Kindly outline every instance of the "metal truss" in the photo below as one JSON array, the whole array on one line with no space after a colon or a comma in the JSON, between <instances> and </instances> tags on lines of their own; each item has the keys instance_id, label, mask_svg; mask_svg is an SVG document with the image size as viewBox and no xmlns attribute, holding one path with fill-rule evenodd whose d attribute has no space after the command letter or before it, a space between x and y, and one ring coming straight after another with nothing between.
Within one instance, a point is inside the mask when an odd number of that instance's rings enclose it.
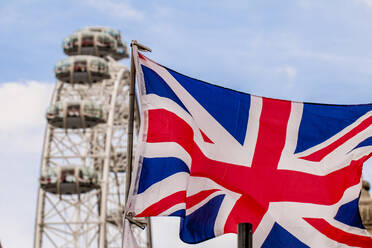
<instances>
[{"instance_id":1,"label":"metal truss","mask_svg":"<svg viewBox=\"0 0 372 248\"><path fill-rule=\"evenodd\" d=\"M70 247L77 248L86 247L111 248L121 247L122 239L123 212L125 203L126 157L128 114L128 95L130 74L128 69L109 57L109 64L110 78L94 84L68 84L58 80L52 97L51 104L61 101L69 101L90 100L100 103L107 114L107 121L92 128L70 129L57 128L47 124L43 148L41 167L41 172L48 168L54 168L68 166L84 166L96 170L99 176L99 185L86 193L64 194L56 194L45 191L42 187L39 188L35 229L34 248L47 247ZM139 245L144 248L150 247L146 233L138 230L134 230ZM132 228L139 229L133 225Z\"/></svg>"}]
</instances>

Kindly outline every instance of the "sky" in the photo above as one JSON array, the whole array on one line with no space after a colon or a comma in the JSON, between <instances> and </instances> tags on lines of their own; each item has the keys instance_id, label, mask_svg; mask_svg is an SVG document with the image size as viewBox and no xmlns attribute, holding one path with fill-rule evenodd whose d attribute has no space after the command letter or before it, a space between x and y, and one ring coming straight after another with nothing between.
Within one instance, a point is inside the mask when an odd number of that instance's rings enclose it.
<instances>
[{"instance_id":1,"label":"sky","mask_svg":"<svg viewBox=\"0 0 372 248\"><path fill-rule=\"evenodd\" d=\"M85 26L99 25L119 29L127 43L134 39L151 48L153 52L147 56L158 62L189 76L229 88L258 95L276 98L310 102L345 104L372 103L372 77L372 0L260 0L228 0L180 1L84 0L77 1L37 0L0 0L0 161L0 239L4 247L32 247L41 151L46 123L44 116L56 81L53 72L54 63L65 57L61 48L62 40L76 30ZM235 247L236 236L231 234L194 246L188 246L178 240L178 220L174 218L153 220L154 247ZM367 161L364 171L364 178L372 182L372 163ZM129 64L127 59L123 64Z\"/></svg>"}]
</instances>

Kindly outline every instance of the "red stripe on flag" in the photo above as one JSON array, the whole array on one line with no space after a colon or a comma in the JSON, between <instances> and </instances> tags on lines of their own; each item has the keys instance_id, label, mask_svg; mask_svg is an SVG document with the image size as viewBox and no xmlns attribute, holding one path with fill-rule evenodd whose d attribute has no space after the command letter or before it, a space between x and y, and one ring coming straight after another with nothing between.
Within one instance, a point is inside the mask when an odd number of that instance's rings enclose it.
<instances>
[{"instance_id":1,"label":"red stripe on flag","mask_svg":"<svg viewBox=\"0 0 372 248\"><path fill-rule=\"evenodd\" d=\"M142 60L147 62L151 62L160 66L163 67L163 66L154 61L140 53L138 53L138 55L141 61Z\"/></svg>"},{"instance_id":2,"label":"red stripe on flag","mask_svg":"<svg viewBox=\"0 0 372 248\"><path fill-rule=\"evenodd\" d=\"M160 214L166 210L172 207L177 204L184 202L185 202L186 196L186 191L180 191L168 196L153 204L147 208L142 212L136 215L136 217L155 216L159 215Z\"/></svg>"},{"instance_id":3,"label":"red stripe on flag","mask_svg":"<svg viewBox=\"0 0 372 248\"><path fill-rule=\"evenodd\" d=\"M369 237L353 234L346 232L335 227L328 223L326 220L317 218L304 218L309 224L329 238L336 241L337 242L345 244L349 246L355 247L370 248L372 247L372 239Z\"/></svg>"},{"instance_id":4,"label":"red stripe on flag","mask_svg":"<svg viewBox=\"0 0 372 248\"><path fill-rule=\"evenodd\" d=\"M183 120L173 113L163 109L159 109L155 110L149 110L148 121L149 125L148 126L147 143L168 142L175 142L179 144L191 155L193 150L194 142L193 135L193 131L191 127Z\"/></svg>"},{"instance_id":5,"label":"red stripe on flag","mask_svg":"<svg viewBox=\"0 0 372 248\"><path fill-rule=\"evenodd\" d=\"M264 169L266 173L270 170L276 170L286 141L286 131L291 109L291 102L288 101L262 98L262 110L259 125L259 129L255 151L252 163L252 167L259 170Z\"/></svg>"},{"instance_id":6,"label":"red stripe on flag","mask_svg":"<svg viewBox=\"0 0 372 248\"><path fill-rule=\"evenodd\" d=\"M250 189L248 194L245 194L240 198L231 212L225 226L225 232L236 232L237 224L243 222L250 222L253 227L253 231L256 229L262 217L267 210L270 199L273 198L282 197L281 191L277 196L274 188L279 187L284 183L277 180L274 175L278 172L277 167L283 149L285 144L287 125L291 109L291 102L266 98L262 98L262 109L260 117L260 122L259 129L255 151L250 172L245 178L245 182ZM265 182L262 181L265 177Z\"/></svg>"},{"instance_id":7,"label":"red stripe on flag","mask_svg":"<svg viewBox=\"0 0 372 248\"><path fill-rule=\"evenodd\" d=\"M306 156L300 158L307 160L317 162L321 161L322 159L332 152L338 147L345 143L345 142L364 130L369 127L372 123L372 116L367 118L367 119L363 121L357 126L343 136L338 139L329 145L318 151Z\"/></svg>"},{"instance_id":8,"label":"red stripe on flag","mask_svg":"<svg viewBox=\"0 0 372 248\"><path fill-rule=\"evenodd\" d=\"M224 228L224 233L237 233L237 224L245 222L252 224L253 232L255 231L262 218L267 210L267 206L260 204L257 200L253 198L249 195L244 195L239 198L226 221Z\"/></svg>"},{"instance_id":9,"label":"red stripe on flag","mask_svg":"<svg viewBox=\"0 0 372 248\"><path fill-rule=\"evenodd\" d=\"M145 60L148 58L143 55L144 54L138 53L138 54L139 58Z\"/></svg>"},{"instance_id":10,"label":"red stripe on flag","mask_svg":"<svg viewBox=\"0 0 372 248\"><path fill-rule=\"evenodd\" d=\"M205 133L201 130L200 131L201 133L204 141L208 143L215 143L209 139Z\"/></svg>"},{"instance_id":11,"label":"red stripe on flag","mask_svg":"<svg viewBox=\"0 0 372 248\"><path fill-rule=\"evenodd\" d=\"M187 197L186 202L186 208L191 208L205 199L210 195L214 193L214 192L221 191L218 189L213 189L211 190L207 190L199 192L198 193L191 196Z\"/></svg>"},{"instance_id":12,"label":"red stripe on flag","mask_svg":"<svg viewBox=\"0 0 372 248\"><path fill-rule=\"evenodd\" d=\"M278 170L273 176L273 183L268 180L265 182L272 190L272 201L282 201L305 202L309 202L317 204L330 205L337 203L343 195L346 189L359 183L361 178L362 173L363 163L372 155L370 154L356 160L351 161L350 164L325 176L312 175L307 173L284 170Z\"/></svg>"}]
</instances>

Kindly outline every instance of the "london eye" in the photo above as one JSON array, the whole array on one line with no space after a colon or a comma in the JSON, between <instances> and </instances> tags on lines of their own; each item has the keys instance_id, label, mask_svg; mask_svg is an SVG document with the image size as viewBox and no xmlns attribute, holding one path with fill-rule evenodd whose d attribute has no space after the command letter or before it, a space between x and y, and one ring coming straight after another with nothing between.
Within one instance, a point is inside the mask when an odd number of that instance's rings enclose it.
<instances>
[{"instance_id":1,"label":"london eye","mask_svg":"<svg viewBox=\"0 0 372 248\"><path fill-rule=\"evenodd\" d=\"M45 133L40 172L34 243L34 248L49 247L96 247L101 248L121 247L122 237L123 214L125 199L127 152L128 97L130 74L129 69L117 61L129 57L127 47L123 42L119 31L104 27L86 27L75 32L65 39L62 46L67 57L57 63L54 70L57 81L46 115L47 124ZM151 247L150 223L147 219L139 220L147 225L146 233L133 225L139 247Z\"/></svg>"}]
</instances>

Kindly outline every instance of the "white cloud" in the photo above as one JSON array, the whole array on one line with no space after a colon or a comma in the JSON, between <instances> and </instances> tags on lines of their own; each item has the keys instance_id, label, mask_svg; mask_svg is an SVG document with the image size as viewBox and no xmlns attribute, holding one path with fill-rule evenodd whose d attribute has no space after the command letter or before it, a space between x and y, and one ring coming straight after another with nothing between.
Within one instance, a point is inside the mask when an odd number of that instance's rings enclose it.
<instances>
[{"instance_id":1,"label":"white cloud","mask_svg":"<svg viewBox=\"0 0 372 248\"><path fill-rule=\"evenodd\" d=\"M368 7L372 7L372 0L354 0L354 1L367 5Z\"/></svg>"},{"instance_id":2,"label":"white cloud","mask_svg":"<svg viewBox=\"0 0 372 248\"><path fill-rule=\"evenodd\" d=\"M35 153L41 151L43 132L45 125L45 111L49 104L53 87L53 84L33 81L29 81L24 83L16 82L0 83L0 147L3 151L12 152L20 152Z\"/></svg>"},{"instance_id":3,"label":"white cloud","mask_svg":"<svg viewBox=\"0 0 372 248\"><path fill-rule=\"evenodd\" d=\"M86 4L91 7L99 10L106 13L111 16L116 17L120 19L133 20L138 20L142 19L144 15L143 14L142 12L134 8L131 4L126 1L114 2L116 1L110 0L105 1L97 0L85 0Z\"/></svg>"},{"instance_id":4,"label":"white cloud","mask_svg":"<svg viewBox=\"0 0 372 248\"><path fill-rule=\"evenodd\" d=\"M35 81L27 81L29 82L22 83L12 82L0 84L0 132L17 131L37 127L40 125L45 123L44 115L50 101L53 84L37 82Z\"/></svg>"},{"instance_id":5,"label":"white cloud","mask_svg":"<svg viewBox=\"0 0 372 248\"><path fill-rule=\"evenodd\" d=\"M297 72L295 68L291 66L287 65L282 66L278 67L277 67L275 71L278 73L283 74L285 74L290 81L293 81L295 78L297 74Z\"/></svg>"},{"instance_id":6,"label":"white cloud","mask_svg":"<svg viewBox=\"0 0 372 248\"><path fill-rule=\"evenodd\" d=\"M1 215L2 221L1 219L2 224L0 227L1 236L0 237L1 245L4 247L31 247L33 237L30 235L30 231L23 225L19 225L24 221L16 217L16 212L10 214L5 214ZM10 209L4 208L3 211L6 211Z\"/></svg>"},{"instance_id":7,"label":"white cloud","mask_svg":"<svg viewBox=\"0 0 372 248\"><path fill-rule=\"evenodd\" d=\"M27 81L25 82L10 82L0 83L0 148L2 152L0 167L3 171L0 175L0 198L7 203L0 207L0 217L1 221L0 230L0 239L4 247L30 247L33 239L33 231L35 216L36 196L37 182L44 131L46 123L44 116L45 112L50 100L54 84L32 81Z\"/></svg>"}]
</instances>

